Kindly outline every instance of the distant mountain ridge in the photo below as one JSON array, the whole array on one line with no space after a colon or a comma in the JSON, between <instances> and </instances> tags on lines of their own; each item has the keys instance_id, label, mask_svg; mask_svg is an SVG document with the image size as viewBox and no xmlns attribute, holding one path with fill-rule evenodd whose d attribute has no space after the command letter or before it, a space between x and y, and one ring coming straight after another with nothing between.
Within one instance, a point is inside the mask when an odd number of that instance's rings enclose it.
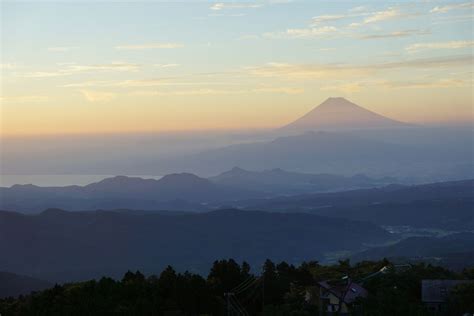
<instances>
[{"instance_id":1,"label":"distant mountain ridge","mask_svg":"<svg viewBox=\"0 0 474 316\"><path fill-rule=\"evenodd\" d=\"M407 127L412 125L391 119L366 109L341 97L331 97L309 112L302 117L291 123L281 128L282 131L301 132L315 130L348 129L361 129L384 128Z\"/></svg>"},{"instance_id":2,"label":"distant mountain ridge","mask_svg":"<svg viewBox=\"0 0 474 316\"><path fill-rule=\"evenodd\" d=\"M311 131L302 134L279 137L273 140L250 143L243 143L204 151L204 152L177 157L171 161L156 161L155 169L162 170L173 166L170 171L179 170L197 172L201 174L213 175L236 166L249 170L259 170L279 168L304 173L318 174L323 173L349 175L360 173L372 177L394 176L400 179L405 178L441 174L445 180L449 180L443 175L457 174L461 173L454 170L457 165L468 165L472 160L472 150L465 144L457 143L454 149L446 150L444 144L426 145L405 144L370 137L358 136L354 133L342 132Z\"/></svg>"},{"instance_id":3,"label":"distant mountain ridge","mask_svg":"<svg viewBox=\"0 0 474 316\"><path fill-rule=\"evenodd\" d=\"M253 190L258 190L278 194L299 194L309 192L319 192L381 186L389 184L397 183L397 179L388 177L376 179L360 174L349 177L331 174L312 174L286 171L280 168L260 171L250 171L239 167L235 167L230 170L209 178L212 182L223 185L239 188L245 188Z\"/></svg>"},{"instance_id":4,"label":"distant mountain ridge","mask_svg":"<svg viewBox=\"0 0 474 316\"><path fill-rule=\"evenodd\" d=\"M15 185L9 188L0 188L0 209L31 213L36 213L48 208L63 208L71 211L86 210L112 210L119 209L185 211L206 211L226 207L252 207L280 211L290 208L294 210L304 210L330 206L335 207L343 207L370 206L373 211L383 203L410 202L417 200L455 199L460 198L467 200L472 199L473 180L437 183L427 185L409 186L398 184L395 178L371 178L364 175L357 175L350 177L328 174L307 174L276 169L260 171L250 171L239 168L234 168L217 176L206 179L188 173L168 175L159 180L120 176L109 178L85 186L43 187L32 185ZM363 212L353 213L348 210L338 209L325 215L347 217L366 220L369 215ZM377 218L382 213L375 213L368 218Z\"/></svg>"},{"instance_id":5,"label":"distant mountain ridge","mask_svg":"<svg viewBox=\"0 0 474 316\"><path fill-rule=\"evenodd\" d=\"M266 196L261 192L254 191L244 188L236 188L214 183L207 179L189 173L169 174L158 180L135 177L117 176L84 186L46 187L41 187L33 185L15 185L9 188L0 188L0 208L30 213L38 212L47 208L64 208L69 210L100 209L131 209L154 210L198 210L207 209L203 205L235 200L260 197Z\"/></svg>"},{"instance_id":6,"label":"distant mountain ridge","mask_svg":"<svg viewBox=\"0 0 474 316\"><path fill-rule=\"evenodd\" d=\"M202 178L190 173L177 173L167 175L158 180L124 176L116 176L83 186L47 187L42 187L34 185L15 185L9 188L0 188L0 208L24 212L38 212L46 208L64 208L70 210L99 209L122 209L199 211L212 209L219 206L221 202L229 202L254 198L266 198L275 196L301 193L344 189L360 187L373 187L394 182L391 178L379 179L374 179L361 175L350 177L345 177L334 175L315 175L290 172L279 169L257 172L244 170L240 168L233 169L211 178Z\"/></svg>"},{"instance_id":7,"label":"distant mountain ridge","mask_svg":"<svg viewBox=\"0 0 474 316\"><path fill-rule=\"evenodd\" d=\"M474 179L456 181L407 186L401 185L391 185L386 187L354 190L341 192L308 194L250 201L239 201L240 205L249 209L255 209L288 212L309 212L324 216L343 218L354 220L368 221L380 225L408 225L421 228L432 228L454 230L474 230Z\"/></svg>"}]
</instances>

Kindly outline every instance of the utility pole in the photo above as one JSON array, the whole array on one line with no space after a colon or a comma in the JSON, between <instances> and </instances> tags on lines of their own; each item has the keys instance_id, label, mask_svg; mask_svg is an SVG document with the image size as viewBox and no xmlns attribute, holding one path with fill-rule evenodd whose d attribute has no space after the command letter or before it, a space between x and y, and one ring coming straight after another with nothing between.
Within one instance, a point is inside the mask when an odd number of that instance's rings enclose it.
<instances>
[{"instance_id":1,"label":"utility pole","mask_svg":"<svg viewBox=\"0 0 474 316\"><path fill-rule=\"evenodd\" d=\"M230 297L231 293L227 293L229 292L223 294L226 298L227 312L227 316L231 316L231 310Z\"/></svg>"},{"instance_id":2,"label":"utility pole","mask_svg":"<svg viewBox=\"0 0 474 316\"><path fill-rule=\"evenodd\" d=\"M262 276L261 274L262 282L262 316L264 312L265 301L264 299L265 297L265 282L264 284L265 278L265 265L263 265L262 268Z\"/></svg>"}]
</instances>

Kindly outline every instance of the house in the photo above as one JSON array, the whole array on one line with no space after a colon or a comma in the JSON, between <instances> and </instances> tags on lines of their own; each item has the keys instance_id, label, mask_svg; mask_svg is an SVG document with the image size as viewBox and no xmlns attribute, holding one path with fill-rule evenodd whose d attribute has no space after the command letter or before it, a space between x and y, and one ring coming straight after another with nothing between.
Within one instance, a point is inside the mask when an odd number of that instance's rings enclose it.
<instances>
[{"instance_id":1,"label":"house","mask_svg":"<svg viewBox=\"0 0 474 316\"><path fill-rule=\"evenodd\" d=\"M474 281L470 280L422 280L421 288L422 292L421 294L424 305L431 311L435 312L442 311L447 301L450 291L455 287L460 284L468 283Z\"/></svg>"},{"instance_id":2,"label":"house","mask_svg":"<svg viewBox=\"0 0 474 316\"><path fill-rule=\"evenodd\" d=\"M321 315L351 315L352 312L358 298L365 298L368 294L367 290L358 284L348 279L346 282L340 283L331 283L328 281L323 281L318 283L319 289L319 306Z\"/></svg>"}]
</instances>

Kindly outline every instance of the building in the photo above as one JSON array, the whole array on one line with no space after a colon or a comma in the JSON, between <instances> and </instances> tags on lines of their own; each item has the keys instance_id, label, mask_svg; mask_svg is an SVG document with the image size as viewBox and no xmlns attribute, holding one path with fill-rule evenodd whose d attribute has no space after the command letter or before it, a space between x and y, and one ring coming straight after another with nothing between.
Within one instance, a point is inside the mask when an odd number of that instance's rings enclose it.
<instances>
[{"instance_id":1,"label":"building","mask_svg":"<svg viewBox=\"0 0 474 316\"><path fill-rule=\"evenodd\" d=\"M328 281L323 281L318 283L319 289L319 306L321 315L330 315L334 314L341 315L350 315L355 307L356 302L358 298L365 298L368 294L367 290L358 284L348 279L347 282L335 284Z\"/></svg>"},{"instance_id":2,"label":"building","mask_svg":"<svg viewBox=\"0 0 474 316\"><path fill-rule=\"evenodd\" d=\"M421 294L423 303L429 310L434 312L443 311L448 299L449 294L451 290L455 287L460 284L468 283L474 281L468 280L422 280L421 288L422 292Z\"/></svg>"}]
</instances>

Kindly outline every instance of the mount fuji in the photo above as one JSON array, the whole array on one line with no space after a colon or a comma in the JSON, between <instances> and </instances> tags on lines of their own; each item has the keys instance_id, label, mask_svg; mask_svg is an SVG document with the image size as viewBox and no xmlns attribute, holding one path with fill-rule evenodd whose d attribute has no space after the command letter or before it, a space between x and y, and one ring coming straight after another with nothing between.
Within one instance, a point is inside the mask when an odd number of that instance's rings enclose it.
<instances>
[{"instance_id":1,"label":"mount fuji","mask_svg":"<svg viewBox=\"0 0 474 316\"><path fill-rule=\"evenodd\" d=\"M300 132L313 130L358 129L387 128L409 127L413 125L391 119L366 109L341 97L331 97L326 100L307 114L293 122L281 128L280 131Z\"/></svg>"}]
</instances>

